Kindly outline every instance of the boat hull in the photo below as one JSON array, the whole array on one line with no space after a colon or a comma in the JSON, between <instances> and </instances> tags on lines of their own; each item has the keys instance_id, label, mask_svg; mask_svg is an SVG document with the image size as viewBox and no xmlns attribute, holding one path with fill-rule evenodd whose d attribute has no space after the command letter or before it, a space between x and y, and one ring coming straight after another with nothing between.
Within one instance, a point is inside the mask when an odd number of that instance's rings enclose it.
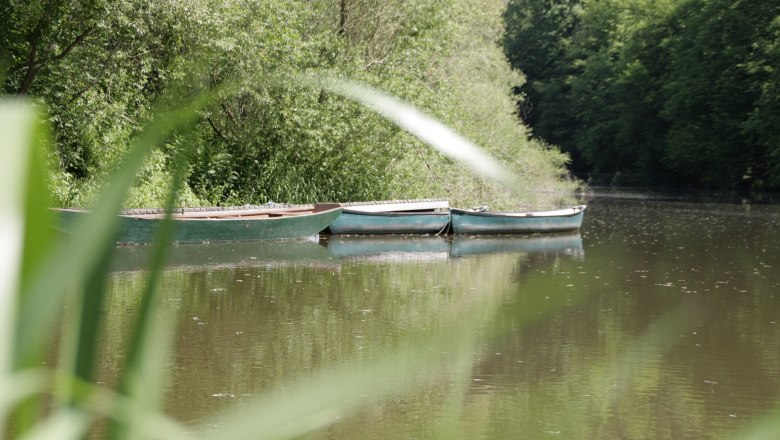
<instances>
[{"instance_id":1,"label":"boat hull","mask_svg":"<svg viewBox=\"0 0 780 440\"><path fill-rule=\"evenodd\" d=\"M519 234L568 231L580 229L584 216L585 206L578 206L562 210L521 213L501 213L479 212L451 208L451 226L454 234Z\"/></svg>"},{"instance_id":2,"label":"boat hull","mask_svg":"<svg viewBox=\"0 0 780 440\"><path fill-rule=\"evenodd\" d=\"M438 234L446 231L450 218L449 212L418 213L408 212L364 212L345 210L342 214L330 224L328 229L330 233L338 235L357 234Z\"/></svg>"},{"instance_id":3,"label":"boat hull","mask_svg":"<svg viewBox=\"0 0 780 440\"><path fill-rule=\"evenodd\" d=\"M341 214L342 208L337 207L299 215L262 218L172 218L173 228L171 241L181 243L215 242L304 238L320 233ZM129 216L121 215L118 242L129 244L144 244L153 242L163 219L159 218L145 218L141 216ZM73 230L73 225L88 212L77 210L58 210L59 229L68 232Z\"/></svg>"}]
</instances>

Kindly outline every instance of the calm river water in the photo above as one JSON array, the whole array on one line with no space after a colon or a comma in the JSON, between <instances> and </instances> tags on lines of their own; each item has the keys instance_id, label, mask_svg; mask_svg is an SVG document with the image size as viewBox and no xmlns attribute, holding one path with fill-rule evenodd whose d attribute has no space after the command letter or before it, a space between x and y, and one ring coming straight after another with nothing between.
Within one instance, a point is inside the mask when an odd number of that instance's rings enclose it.
<instances>
[{"instance_id":1,"label":"calm river water","mask_svg":"<svg viewBox=\"0 0 780 440\"><path fill-rule=\"evenodd\" d=\"M159 310L176 323L164 400L167 413L189 425L213 427L224 413L266 401L272 408L303 377L316 378L341 373L362 378L378 365L387 365L365 387L360 380L337 387L359 403L350 411L331 414L333 424L306 437L341 439L391 438L634 439L695 439L735 437L773 411L780 415L780 205L702 201L613 194L590 199L581 233L519 237L332 238L318 242L282 242L176 246L162 281L163 304ZM121 360L128 328L138 304L144 273L138 270L147 247L121 248L108 302L104 370L109 374Z\"/></svg>"}]
</instances>

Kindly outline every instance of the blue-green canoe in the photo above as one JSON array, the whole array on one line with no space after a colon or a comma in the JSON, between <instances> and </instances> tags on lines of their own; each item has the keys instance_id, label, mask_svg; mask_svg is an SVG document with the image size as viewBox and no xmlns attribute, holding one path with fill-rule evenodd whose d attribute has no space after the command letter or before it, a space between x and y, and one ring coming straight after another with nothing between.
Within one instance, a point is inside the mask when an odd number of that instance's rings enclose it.
<instances>
[{"instance_id":1,"label":"blue-green canoe","mask_svg":"<svg viewBox=\"0 0 780 440\"><path fill-rule=\"evenodd\" d=\"M451 208L451 228L454 234L506 234L529 233L552 232L576 230L580 228L584 217L585 205L578 205L570 208L548 211L518 212L490 212Z\"/></svg>"},{"instance_id":2,"label":"blue-green canoe","mask_svg":"<svg viewBox=\"0 0 780 440\"><path fill-rule=\"evenodd\" d=\"M171 215L174 226L172 241L180 243L238 241L298 238L308 237L320 233L342 213L342 207L337 204L318 204L316 205L266 205L251 207L209 208L199 208L179 209ZM155 239L155 234L161 222L165 217L165 213L158 209L139 209L124 211L120 214L120 231L117 239L119 243L137 244L150 243ZM74 209L58 209L58 229L67 233L73 231L73 225L89 211Z\"/></svg>"},{"instance_id":3,"label":"blue-green canoe","mask_svg":"<svg viewBox=\"0 0 780 440\"><path fill-rule=\"evenodd\" d=\"M343 204L344 209L342 214L329 226L328 231L333 234L339 235L356 234L438 234L446 232L450 221L449 204L446 200L436 199L422 199L420 200L372 202L366 202Z\"/></svg>"}]
</instances>

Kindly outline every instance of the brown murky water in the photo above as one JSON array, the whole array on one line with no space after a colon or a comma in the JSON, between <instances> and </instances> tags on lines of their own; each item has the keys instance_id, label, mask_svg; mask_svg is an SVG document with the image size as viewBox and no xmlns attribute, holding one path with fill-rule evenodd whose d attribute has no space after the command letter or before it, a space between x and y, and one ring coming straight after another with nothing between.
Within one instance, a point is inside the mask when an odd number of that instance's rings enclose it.
<instances>
[{"instance_id":1,"label":"brown murky water","mask_svg":"<svg viewBox=\"0 0 780 440\"><path fill-rule=\"evenodd\" d=\"M523 237L459 238L332 238L326 242L177 246L162 282L163 304L159 309L177 323L165 396L166 412L190 425L209 425L215 416L272 396L303 376L335 368L360 370L432 335L456 335L424 347L420 361L425 377L377 402L369 400L355 412L335 415L331 427L311 434L310 438L359 439L371 438L674 439L724 438L734 435L780 407L780 206L772 205L612 196L591 199L581 233ZM144 276L138 269L146 248L121 248L108 302L104 368L108 376L119 362Z\"/></svg>"}]
</instances>

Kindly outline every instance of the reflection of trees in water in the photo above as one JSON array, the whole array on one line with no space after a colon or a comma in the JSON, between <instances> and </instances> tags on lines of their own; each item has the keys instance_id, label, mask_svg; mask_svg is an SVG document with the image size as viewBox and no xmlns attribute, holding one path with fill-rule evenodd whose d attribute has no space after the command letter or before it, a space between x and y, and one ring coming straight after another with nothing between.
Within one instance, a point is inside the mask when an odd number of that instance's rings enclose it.
<instances>
[{"instance_id":1,"label":"reflection of trees in water","mask_svg":"<svg viewBox=\"0 0 780 440\"><path fill-rule=\"evenodd\" d=\"M558 432L565 438L715 438L732 428L720 421L744 422L775 405L780 357L778 279L777 214L765 215L736 206L731 213L726 205L705 218L676 203L661 208L643 204L627 210L623 204L605 207L587 226L587 259L580 247L556 242L556 249L528 250L533 241L485 238L458 241L455 255L434 262L342 261L340 273L307 266L226 268L194 274L167 273L163 289L183 291L182 300L166 304L184 310L169 393L170 412L191 421L243 399L243 394L256 394L345 359L356 365L385 354L428 331L456 332L461 327L477 328L473 355L457 357L455 345L431 348L430 353L444 353L461 363L455 368L432 368L427 381L416 391L371 407L331 427L331 438L434 437L438 416L455 406L461 409L456 418L475 433L511 433L491 438L517 438L520 431L535 439ZM122 322L136 301L127 287L134 275L126 274L108 303L111 323ZM124 333L117 330L110 333L119 340Z\"/></svg>"},{"instance_id":2,"label":"reflection of trees in water","mask_svg":"<svg viewBox=\"0 0 780 440\"><path fill-rule=\"evenodd\" d=\"M499 396L494 397L490 414L500 414L501 409L515 408L515 423L527 426L530 432L540 432L539 421L546 421L562 434L578 432L577 438L688 438L721 437L750 418L776 408L780 345L777 330L780 302L776 300L778 255L769 251L777 247L778 208L672 203L615 203L600 201L599 218L592 218L586 233L590 245L586 261L579 262L555 251L517 255L513 277L519 285L510 312L503 317L510 329L486 349L474 375L481 381L473 386L483 393L492 388ZM528 325L524 310L538 311L554 300L568 305ZM495 390L501 386L502 375L515 375L511 390Z\"/></svg>"},{"instance_id":3,"label":"reflection of trees in water","mask_svg":"<svg viewBox=\"0 0 780 440\"><path fill-rule=\"evenodd\" d=\"M167 402L170 412L185 420L196 420L306 375L341 362L360 364L404 346L437 332L448 334L467 328L488 326L494 307L510 283L509 277L498 275L511 273L512 260L505 255L485 255L475 259L424 261L343 261L331 270L316 265L258 266L253 259L245 266L205 266L201 271L192 267L164 272L161 290L165 292L164 307L178 310L179 327L174 348ZM133 316L144 272L124 272L115 275L107 310L110 326L104 359L114 359L123 346L123 337ZM446 395L448 382L440 377L455 373L439 370L425 386L426 392ZM399 421L409 406L417 406L421 412L430 403L416 395L399 408ZM111 377L117 367L113 362L105 365L104 377ZM444 351L459 352L454 345L431 351L432 355ZM383 411L395 412L391 405L383 407ZM368 414L364 417L372 419L380 416Z\"/></svg>"}]
</instances>

